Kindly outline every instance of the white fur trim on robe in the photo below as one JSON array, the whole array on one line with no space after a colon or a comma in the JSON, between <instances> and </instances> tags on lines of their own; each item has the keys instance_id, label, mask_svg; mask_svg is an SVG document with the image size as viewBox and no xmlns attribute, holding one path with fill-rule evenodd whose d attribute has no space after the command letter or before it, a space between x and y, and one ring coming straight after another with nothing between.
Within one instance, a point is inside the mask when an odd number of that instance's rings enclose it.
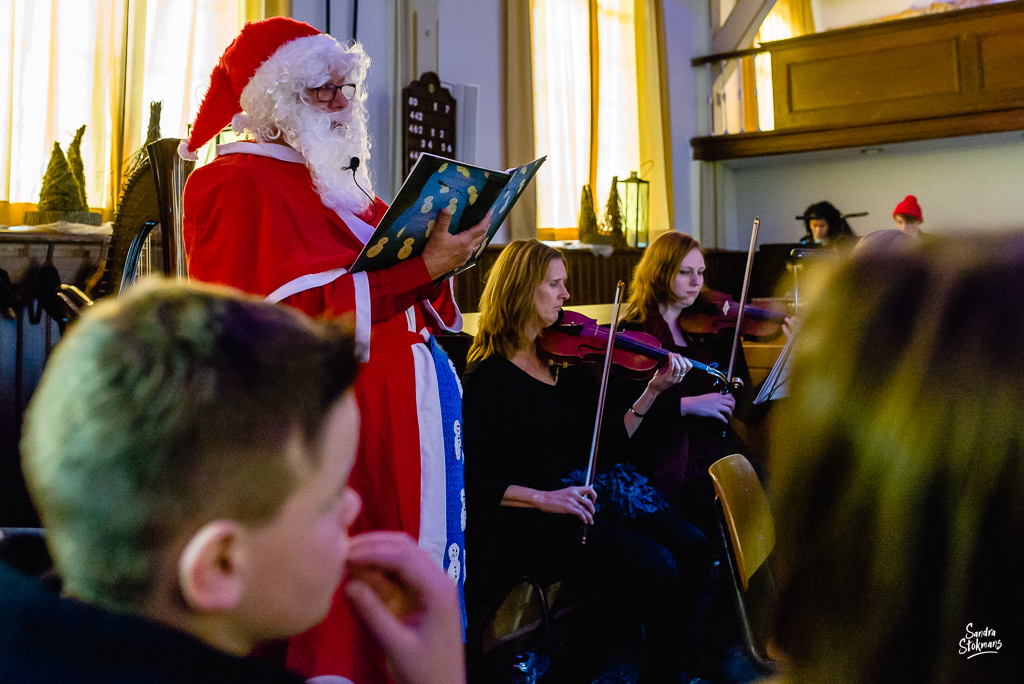
<instances>
[{"instance_id":1,"label":"white fur trim on robe","mask_svg":"<svg viewBox=\"0 0 1024 684\"><path fill-rule=\"evenodd\" d=\"M354 295L356 325L355 326L355 344L357 356L362 363L369 360L372 316L370 292L367 274L361 271L360 273L350 274ZM322 287L348 274L347 269L340 268L315 274L307 274L282 285L265 298L272 303L278 303L291 296L304 291Z\"/></svg>"},{"instance_id":2,"label":"white fur trim on robe","mask_svg":"<svg viewBox=\"0 0 1024 684\"><path fill-rule=\"evenodd\" d=\"M372 320L370 291L367 274L362 272L352 275L355 294L356 314L355 343L356 354L361 362L368 362L370 353Z\"/></svg>"},{"instance_id":3,"label":"white fur trim on robe","mask_svg":"<svg viewBox=\"0 0 1024 684\"><path fill-rule=\"evenodd\" d=\"M304 164L305 159L299 151L289 146L273 143L262 143L239 141L231 143L225 143L216 147L217 156L225 156L233 154L249 154L267 157L283 161Z\"/></svg>"},{"instance_id":4,"label":"white fur trim on robe","mask_svg":"<svg viewBox=\"0 0 1024 684\"><path fill-rule=\"evenodd\" d=\"M446 282L450 297L450 310L444 312L444 316L436 310L431 302L427 300L423 300L424 308L436 321L439 327L446 332L455 333L461 332L463 327L463 317L454 296L453 286L451 277ZM450 324L445 321L452 320Z\"/></svg>"},{"instance_id":5,"label":"white fur trim on robe","mask_svg":"<svg viewBox=\"0 0 1024 684\"><path fill-rule=\"evenodd\" d=\"M349 273L344 267L318 273L304 275L282 285L265 297L270 303L277 303L291 296L307 290L322 287Z\"/></svg>"},{"instance_id":6,"label":"white fur trim on robe","mask_svg":"<svg viewBox=\"0 0 1024 684\"><path fill-rule=\"evenodd\" d=\"M447 547L445 449L442 418L435 366L428 346L417 344L410 349L413 355L416 380L417 419L419 425L421 458L420 517L419 544L442 569Z\"/></svg>"},{"instance_id":7,"label":"white fur trim on robe","mask_svg":"<svg viewBox=\"0 0 1024 684\"><path fill-rule=\"evenodd\" d=\"M365 246L374 233L375 228L361 219L350 211L342 207L336 207L332 205L330 206L343 221L356 238Z\"/></svg>"}]
</instances>

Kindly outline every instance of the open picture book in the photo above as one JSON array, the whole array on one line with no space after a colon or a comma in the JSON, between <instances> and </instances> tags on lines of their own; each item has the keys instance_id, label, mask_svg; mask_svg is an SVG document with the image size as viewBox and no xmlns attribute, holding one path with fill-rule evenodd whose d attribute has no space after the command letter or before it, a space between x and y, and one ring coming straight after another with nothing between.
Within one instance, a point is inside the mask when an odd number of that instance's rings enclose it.
<instances>
[{"instance_id":1,"label":"open picture book","mask_svg":"<svg viewBox=\"0 0 1024 684\"><path fill-rule=\"evenodd\" d=\"M542 157L519 167L502 172L482 168L424 153L419 158L397 195L349 272L371 271L389 267L403 260L421 255L435 225L439 211L446 207L453 212L449 230L453 235L472 227L481 221L488 211L492 211L486 238L465 265L439 278L440 282L473 266L491 240L546 157Z\"/></svg>"}]
</instances>

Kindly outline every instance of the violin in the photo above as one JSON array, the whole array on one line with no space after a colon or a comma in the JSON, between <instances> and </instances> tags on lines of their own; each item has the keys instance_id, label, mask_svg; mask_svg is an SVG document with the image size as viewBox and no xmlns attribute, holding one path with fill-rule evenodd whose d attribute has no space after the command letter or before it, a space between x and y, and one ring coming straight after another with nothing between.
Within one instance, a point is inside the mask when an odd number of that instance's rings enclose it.
<instances>
[{"instance_id":1,"label":"violin","mask_svg":"<svg viewBox=\"0 0 1024 684\"><path fill-rule=\"evenodd\" d=\"M595 320L576 312L563 310L557 323L542 330L538 339L538 350L541 356L558 365L571 365L581 363L594 363L603 361L608 347L609 328L598 324ZM669 358L669 352L660 346L658 339L652 335L637 331L618 331L615 337L611 360L612 368L626 377L638 380L650 379ZM708 373L729 386L728 378L716 367L687 358L693 368Z\"/></svg>"},{"instance_id":2,"label":"violin","mask_svg":"<svg viewBox=\"0 0 1024 684\"><path fill-rule=\"evenodd\" d=\"M678 321L680 328L685 332L691 334L716 334L727 329L735 329L740 308L729 294L706 289L694 304L680 314ZM763 304L748 304L744 306L740 334L758 337L768 337L778 333L787 314L784 303L779 302L767 302Z\"/></svg>"},{"instance_id":3,"label":"violin","mask_svg":"<svg viewBox=\"0 0 1024 684\"><path fill-rule=\"evenodd\" d=\"M557 324L543 330L537 340L538 353L557 363L578 363L603 358L603 367L600 382L595 424L584 483L587 487L593 485L596 471L596 460L609 377L613 365L617 365L621 372L627 372L628 362L633 361L632 376L642 378L651 377L668 358L668 352L661 348L656 338L644 333L618 332L617 325L624 283L619 280L613 302L612 324L608 329L598 325L594 320L579 314L562 310ZM715 375L729 386L728 377L715 368L690 360L693 367ZM584 523L581 542L586 545L588 527Z\"/></svg>"}]
</instances>

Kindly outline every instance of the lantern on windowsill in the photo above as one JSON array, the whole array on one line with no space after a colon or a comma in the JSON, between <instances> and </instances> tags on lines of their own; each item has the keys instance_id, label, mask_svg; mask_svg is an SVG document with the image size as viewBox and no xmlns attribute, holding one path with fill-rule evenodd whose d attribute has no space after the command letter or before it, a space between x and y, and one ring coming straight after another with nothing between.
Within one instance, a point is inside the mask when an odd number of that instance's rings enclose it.
<instances>
[{"instance_id":1,"label":"lantern on windowsill","mask_svg":"<svg viewBox=\"0 0 1024 684\"><path fill-rule=\"evenodd\" d=\"M637 172L633 171L628 179L618 181L618 192L620 200L621 217L627 245L631 247L645 248L648 244L649 238L649 201L650 183L639 178Z\"/></svg>"}]
</instances>

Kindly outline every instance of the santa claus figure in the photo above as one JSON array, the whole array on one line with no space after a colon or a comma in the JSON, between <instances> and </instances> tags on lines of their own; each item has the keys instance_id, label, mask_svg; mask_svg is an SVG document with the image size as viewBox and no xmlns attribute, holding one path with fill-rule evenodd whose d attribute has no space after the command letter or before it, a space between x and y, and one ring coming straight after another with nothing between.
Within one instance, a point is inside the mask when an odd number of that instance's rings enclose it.
<instances>
[{"instance_id":1,"label":"santa claus figure","mask_svg":"<svg viewBox=\"0 0 1024 684\"><path fill-rule=\"evenodd\" d=\"M450 280L436 287L434 280L464 264L484 239L489 216L476 227L453 236L448 232L449 213L442 211L423 255L375 272L348 272L387 207L374 196L368 168L370 153L363 82L370 62L359 43L344 44L304 23L278 17L246 25L216 66L190 136L179 151L187 159L229 123L251 140L218 146L216 159L191 173L184 195L184 239L190 278L232 286L315 315L352 315L365 364L355 386L362 417L359 452L350 483L363 497L363 512L352 530L389 529L408 531L445 568L452 543L463 547L460 515L461 461L456 459L450 426L461 417L457 380L431 332L461 330L461 316L452 297ZM360 684L389 680L377 647L354 621L340 590L331 613L319 627L289 643L288 666L307 676L342 674Z\"/></svg>"}]
</instances>

